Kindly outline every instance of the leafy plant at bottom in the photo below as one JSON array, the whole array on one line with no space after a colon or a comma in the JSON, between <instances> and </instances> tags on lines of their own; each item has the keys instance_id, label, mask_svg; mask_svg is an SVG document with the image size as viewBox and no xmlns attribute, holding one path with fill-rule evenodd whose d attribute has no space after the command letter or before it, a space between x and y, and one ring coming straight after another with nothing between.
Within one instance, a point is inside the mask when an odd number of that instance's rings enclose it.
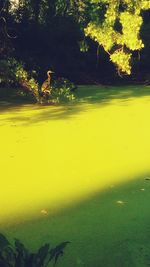
<instances>
[{"instance_id":1,"label":"leafy plant at bottom","mask_svg":"<svg viewBox=\"0 0 150 267\"><path fill-rule=\"evenodd\" d=\"M55 247L56 248L50 248L50 245L48 244L43 245L37 252L33 253L29 252L23 244L17 239L15 239L15 243L13 247L2 233L1 235L0 233L0 266L3 267L47 267L49 263L53 261L54 265L55 265L60 257L64 255L64 250L68 243L70 243L69 241L63 242Z\"/></svg>"}]
</instances>

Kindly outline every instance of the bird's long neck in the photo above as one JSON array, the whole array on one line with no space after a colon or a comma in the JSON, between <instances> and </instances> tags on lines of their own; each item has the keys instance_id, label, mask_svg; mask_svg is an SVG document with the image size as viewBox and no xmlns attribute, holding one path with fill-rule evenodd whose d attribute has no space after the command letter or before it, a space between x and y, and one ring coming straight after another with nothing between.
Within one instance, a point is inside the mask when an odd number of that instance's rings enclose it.
<instances>
[{"instance_id":1,"label":"bird's long neck","mask_svg":"<svg viewBox=\"0 0 150 267\"><path fill-rule=\"evenodd\" d=\"M51 80L51 76L49 72L48 74L48 80L49 84Z\"/></svg>"}]
</instances>

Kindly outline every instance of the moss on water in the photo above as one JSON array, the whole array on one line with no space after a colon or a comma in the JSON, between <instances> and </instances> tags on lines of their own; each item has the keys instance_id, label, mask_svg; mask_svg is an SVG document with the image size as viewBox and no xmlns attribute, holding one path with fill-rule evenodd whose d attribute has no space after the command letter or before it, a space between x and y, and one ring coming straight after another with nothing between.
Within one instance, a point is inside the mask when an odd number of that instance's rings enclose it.
<instances>
[{"instance_id":1,"label":"moss on water","mask_svg":"<svg viewBox=\"0 0 150 267\"><path fill-rule=\"evenodd\" d=\"M19 238L32 249L39 247L44 242L51 242L55 244L61 241L70 240L71 244L66 249L66 254L61 260L58 266L67 267L83 266L90 267L114 267L147 266L150 262L150 234L149 227L150 217L149 213L150 185L149 179L144 179L150 175L150 126L149 122L150 112L150 87L112 87L108 88L92 86L86 87L81 86L78 91L78 100L71 105L55 106L20 105L14 106L2 103L0 119L1 131L1 183L0 206L0 231L7 234L11 238L15 237Z\"/></svg>"}]
</instances>

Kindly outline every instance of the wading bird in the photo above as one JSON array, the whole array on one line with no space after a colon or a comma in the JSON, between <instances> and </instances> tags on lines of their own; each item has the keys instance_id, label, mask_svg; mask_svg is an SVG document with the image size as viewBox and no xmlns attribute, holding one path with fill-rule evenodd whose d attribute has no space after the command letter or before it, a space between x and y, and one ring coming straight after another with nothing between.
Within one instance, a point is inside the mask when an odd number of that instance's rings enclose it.
<instances>
[{"instance_id":1,"label":"wading bird","mask_svg":"<svg viewBox=\"0 0 150 267\"><path fill-rule=\"evenodd\" d=\"M52 88L51 87L51 79L52 77L51 76L54 72L50 70L48 72L47 70L47 75L48 77L43 83L41 87L41 96L42 96L47 98L51 93Z\"/></svg>"}]
</instances>

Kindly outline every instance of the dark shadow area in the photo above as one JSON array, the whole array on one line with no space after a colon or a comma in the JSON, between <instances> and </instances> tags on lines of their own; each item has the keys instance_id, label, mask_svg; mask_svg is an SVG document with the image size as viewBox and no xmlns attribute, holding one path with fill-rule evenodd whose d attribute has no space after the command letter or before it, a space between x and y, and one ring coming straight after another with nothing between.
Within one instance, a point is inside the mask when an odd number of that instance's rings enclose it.
<instances>
[{"instance_id":1,"label":"dark shadow area","mask_svg":"<svg viewBox=\"0 0 150 267\"><path fill-rule=\"evenodd\" d=\"M111 184L107 189L102 192L95 193L88 198L73 204L68 208L59 207L58 214L45 216L30 221L22 222L12 225L8 223L0 227L2 231L12 238L16 237L22 240L30 248L34 249L45 242L50 242L55 243L61 240L69 240L71 243L60 263L59 266L66 267L86 266L87 267L99 267L103 266L108 267L145 267L150 265L150 215L149 211L150 193L150 178L146 178L149 173L140 175L140 177L130 177L134 179L119 185Z\"/></svg>"},{"instance_id":2,"label":"dark shadow area","mask_svg":"<svg viewBox=\"0 0 150 267\"><path fill-rule=\"evenodd\" d=\"M143 97L150 96L150 86L138 86L133 85L129 86L121 86L116 87L102 86L80 86L76 92L76 99L72 102L61 105L50 105L28 104L17 102L10 103L4 101L0 103L0 113L6 112L10 112L10 116L8 119L4 118L6 120L17 123L18 122L22 122L23 124L30 125L30 123L36 123L44 121L55 120L68 119L76 115L81 112L85 112L91 108L95 105L101 107L110 104L112 100L118 100L120 104L124 104L128 105L128 101L129 101L133 98L138 98ZM36 110L42 110L36 114L30 114L30 111ZM24 112L27 111L27 115L25 117ZM11 112L14 114L11 116ZM87 107L84 106L87 105Z\"/></svg>"},{"instance_id":3,"label":"dark shadow area","mask_svg":"<svg viewBox=\"0 0 150 267\"><path fill-rule=\"evenodd\" d=\"M77 96L78 96L80 101L84 101L84 100L89 103L99 103L103 102L107 103L113 99L127 100L132 97L138 97L149 96L150 94L150 86L137 85L131 85L127 86L91 86L93 87L88 86L86 87L84 86L80 88L82 89L77 91Z\"/></svg>"}]
</instances>

